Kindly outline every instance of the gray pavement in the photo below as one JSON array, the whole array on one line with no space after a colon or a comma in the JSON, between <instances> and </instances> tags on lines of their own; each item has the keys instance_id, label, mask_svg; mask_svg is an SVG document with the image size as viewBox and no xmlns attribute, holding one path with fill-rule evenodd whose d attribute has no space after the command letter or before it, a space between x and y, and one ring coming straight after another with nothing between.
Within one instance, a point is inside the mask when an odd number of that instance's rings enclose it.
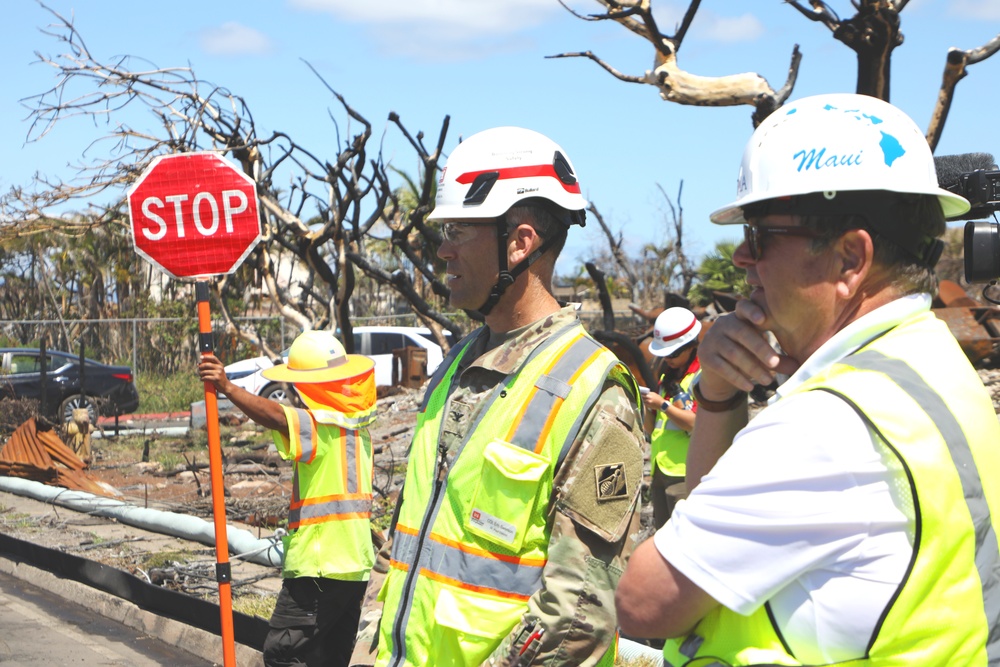
<instances>
[{"instance_id":1,"label":"gray pavement","mask_svg":"<svg viewBox=\"0 0 1000 667\"><path fill-rule=\"evenodd\" d=\"M79 605L92 620L100 616L128 628L134 639L105 650L99 647L109 645L90 626L78 625L61 626L56 635L48 636L45 619L51 612L33 608L8 582L0 581L0 663L7 665L199 665L223 664L222 641L220 637L192 626L145 611L133 603L72 580L64 579L24 562L19 562L0 555L0 576L7 576L56 597L68 608ZM97 542L129 541L132 546L153 552L205 548L176 537L146 531L108 519L82 514L10 493L0 492L0 506L11 514L28 517L30 522L37 523L58 515L68 540L75 530L85 530ZM242 561L233 563L234 581L266 575L255 587L276 592L280 587L280 570ZM237 667L263 667L262 654L250 647L238 643L235 647ZM159 662L160 644L182 650L182 654L193 656L194 662L170 660ZM10 643L13 632L29 641L24 647L4 646L4 642ZM62 644L80 647L69 652L70 659L59 658ZM145 657L146 662L122 658L129 651ZM31 649L31 642L37 644L34 656L22 649ZM26 619L21 626L14 622L20 614ZM8 623L8 613L15 620Z\"/></svg>"},{"instance_id":2,"label":"gray pavement","mask_svg":"<svg viewBox=\"0 0 1000 667\"><path fill-rule=\"evenodd\" d=\"M83 667L113 665L144 667L173 666L208 667L212 662L138 632L128 626L93 613L88 609L9 575L0 573L0 660L4 665L79 665Z\"/></svg>"}]
</instances>

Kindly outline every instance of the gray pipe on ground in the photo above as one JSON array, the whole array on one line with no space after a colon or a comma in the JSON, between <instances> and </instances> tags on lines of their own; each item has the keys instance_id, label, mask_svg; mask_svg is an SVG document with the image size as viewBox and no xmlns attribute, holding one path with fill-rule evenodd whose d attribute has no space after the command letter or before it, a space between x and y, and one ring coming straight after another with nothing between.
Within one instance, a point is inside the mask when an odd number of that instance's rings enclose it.
<instances>
[{"instance_id":1,"label":"gray pipe on ground","mask_svg":"<svg viewBox=\"0 0 1000 667\"><path fill-rule=\"evenodd\" d=\"M76 511L115 519L123 523L154 532L171 535L211 546L215 546L215 532L214 523L192 516L140 507L121 501L97 496L88 493L50 486L30 480L8 477L0 477L0 490L69 508ZM279 538L259 539L248 531L227 524L227 539L230 553L239 558L262 565L280 567L283 561L283 546Z\"/></svg>"},{"instance_id":2,"label":"gray pipe on ground","mask_svg":"<svg viewBox=\"0 0 1000 667\"><path fill-rule=\"evenodd\" d=\"M124 502L17 478L0 477L0 490L63 506L76 511L115 519L123 523L162 534L168 534L211 546L215 545L214 524L196 517L134 506ZM227 529L228 543L231 552L246 560L262 565L280 567L283 559L283 548L280 540L255 538L250 532L230 525ZM662 652L645 645L622 637L619 642L618 657L626 661L645 659L657 664L662 658Z\"/></svg>"}]
</instances>

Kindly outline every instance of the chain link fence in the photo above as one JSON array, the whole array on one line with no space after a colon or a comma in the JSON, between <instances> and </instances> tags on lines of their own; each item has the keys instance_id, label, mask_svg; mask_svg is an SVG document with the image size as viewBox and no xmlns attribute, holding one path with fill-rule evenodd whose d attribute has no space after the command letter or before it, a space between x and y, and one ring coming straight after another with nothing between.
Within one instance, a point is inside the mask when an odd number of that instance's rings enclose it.
<instances>
[{"instance_id":1,"label":"chain link fence","mask_svg":"<svg viewBox=\"0 0 1000 667\"><path fill-rule=\"evenodd\" d=\"M85 357L103 363L129 365L136 376L147 374L166 376L181 372L191 372L198 362L198 323L196 318L130 318L91 320L29 320L0 322L0 347L38 347L44 335L47 348L78 354L82 349ZM234 318L237 326L246 331L251 331L276 352L287 348L301 330L277 316ZM263 354L261 349L246 342L236 335L225 331L225 324L221 320L213 322L215 353L226 363ZM416 316L403 315L353 320L355 326L369 324L416 325Z\"/></svg>"},{"instance_id":2,"label":"chain link fence","mask_svg":"<svg viewBox=\"0 0 1000 667\"><path fill-rule=\"evenodd\" d=\"M196 318L139 318L86 320L29 320L0 322L0 347L36 347L45 335L47 348L78 354L82 349L85 357L103 363L129 365L135 375L149 374L166 376L181 372L190 372L196 367L198 356L198 323ZM298 328L278 316L234 318L238 327L252 332L276 352L287 348L300 332ZM261 355L261 349L226 331L224 321L213 321L215 352L226 363ZM421 326L415 314L403 314L352 319L353 326ZM585 327L591 330L602 328L602 313L598 311L580 311L580 315ZM632 313L615 313L619 328L637 326L637 322Z\"/></svg>"}]
</instances>

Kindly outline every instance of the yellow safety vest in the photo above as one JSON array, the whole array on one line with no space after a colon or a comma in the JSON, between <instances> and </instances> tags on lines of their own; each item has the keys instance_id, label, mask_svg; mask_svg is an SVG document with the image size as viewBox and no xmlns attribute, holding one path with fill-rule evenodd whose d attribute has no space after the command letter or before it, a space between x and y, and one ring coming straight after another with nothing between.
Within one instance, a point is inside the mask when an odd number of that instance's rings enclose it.
<instances>
[{"instance_id":1,"label":"yellow safety vest","mask_svg":"<svg viewBox=\"0 0 1000 667\"><path fill-rule=\"evenodd\" d=\"M289 438L274 430L273 439L282 458L294 461L291 499L288 520L288 534L283 538L284 550L283 577L323 577L343 580L366 581L374 561L370 522L372 499L373 451L367 427L375 413L347 415L330 411L317 412L313 416L306 410L282 406L288 423Z\"/></svg>"},{"instance_id":2,"label":"yellow safety vest","mask_svg":"<svg viewBox=\"0 0 1000 667\"><path fill-rule=\"evenodd\" d=\"M554 474L575 439L583 419L597 401L608 377L623 386L636 401L639 389L625 366L608 350L588 336L576 322L545 340L518 369L496 387L452 460L444 461L440 436L444 412L460 361L468 349L468 343L432 382L417 421L398 518L394 528L389 572L378 597L384 602L379 634L378 665L480 665L520 621L531 595L540 589L550 535L549 516ZM612 646L602 664L613 665L616 646Z\"/></svg>"},{"instance_id":3,"label":"yellow safety vest","mask_svg":"<svg viewBox=\"0 0 1000 667\"><path fill-rule=\"evenodd\" d=\"M653 429L650 434L651 452L651 461L666 475L683 478L686 474L686 460L690 439L690 434L671 422L664 411L657 410ZM683 391L688 392L693 381L701 371L695 371L684 376L679 384ZM673 397L663 397L672 401Z\"/></svg>"},{"instance_id":4,"label":"yellow safety vest","mask_svg":"<svg viewBox=\"0 0 1000 667\"><path fill-rule=\"evenodd\" d=\"M992 510L1000 506L1000 425L991 402L973 368L944 323L928 311L907 320L793 391L827 391L840 397L854 409L899 460L910 488L916 522L911 565L869 642L866 654L837 666L1000 665L1000 555L997 539L997 519ZM700 622L689 637L668 641L664 651L665 665L707 667L713 665L799 665L772 622L768 604L747 618L720 606Z\"/></svg>"}]
</instances>

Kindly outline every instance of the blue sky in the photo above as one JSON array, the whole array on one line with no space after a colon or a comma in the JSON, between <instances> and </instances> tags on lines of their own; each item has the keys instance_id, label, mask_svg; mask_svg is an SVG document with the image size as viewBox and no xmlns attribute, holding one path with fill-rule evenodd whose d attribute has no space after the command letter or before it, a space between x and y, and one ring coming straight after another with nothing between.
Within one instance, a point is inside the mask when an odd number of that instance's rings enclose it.
<instances>
[{"instance_id":1,"label":"blue sky","mask_svg":"<svg viewBox=\"0 0 1000 667\"><path fill-rule=\"evenodd\" d=\"M190 65L200 79L226 87L246 99L261 131L284 130L318 154L334 155L337 140L331 114L346 128L342 109L303 61L307 62L380 132L386 127L385 154L400 170L416 172L412 152L385 119L394 110L413 134L422 130L433 144L445 115L452 117L446 151L462 137L496 125L519 125L543 132L562 145L576 166L584 191L614 229L623 231L630 251L664 236L666 203L658 185L676 201L681 180L687 252L698 258L722 240L735 240L740 228L712 226L707 214L733 199L740 156L752 129L749 107L695 108L662 101L654 87L620 82L587 59L545 59L552 54L590 50L625 74L640 75L653 64L652 47L617 24L581 21L552 0L215 0L114 3L103 0L48 0L46 5L73 20L94 56L105 61L121 55L139 56L161 67ZM853 92L856 79L856 57L821 24L811 22L780 0L705 0L680 50L679 63L687 72L710 76L756 71L776 88L784 84L793 46L799 43L803 57L793 98L825 92ZM68 165L101 155L106 146L90 146L107 129L89 122L65 122L39 141L27 143L27 111L18 100L43 92L54 84L53 71L36 62L35 51L56 56L64 45L40 31L53 17L31 0L6 2L0 37L5 94L0 101L2 128L0 189L27 184L33 172L70 178ZM911 0L901 16L905 42L893 55L892 100L926 130L933 109L948 47L975 48L1000 33L1000 0ZM937 155L971 152L1000 153L996 116L1000 105L1000 54L973 67L959 86ZM603 242L594 223L572 234L559 268L565 272ZM687 3L652 0L662 28L670 34ZM595 0L572 0L571 6L585 15L603 9ZM853 15L849 0L828 0L841 16Z\"/></svg>"}]
</instances>

